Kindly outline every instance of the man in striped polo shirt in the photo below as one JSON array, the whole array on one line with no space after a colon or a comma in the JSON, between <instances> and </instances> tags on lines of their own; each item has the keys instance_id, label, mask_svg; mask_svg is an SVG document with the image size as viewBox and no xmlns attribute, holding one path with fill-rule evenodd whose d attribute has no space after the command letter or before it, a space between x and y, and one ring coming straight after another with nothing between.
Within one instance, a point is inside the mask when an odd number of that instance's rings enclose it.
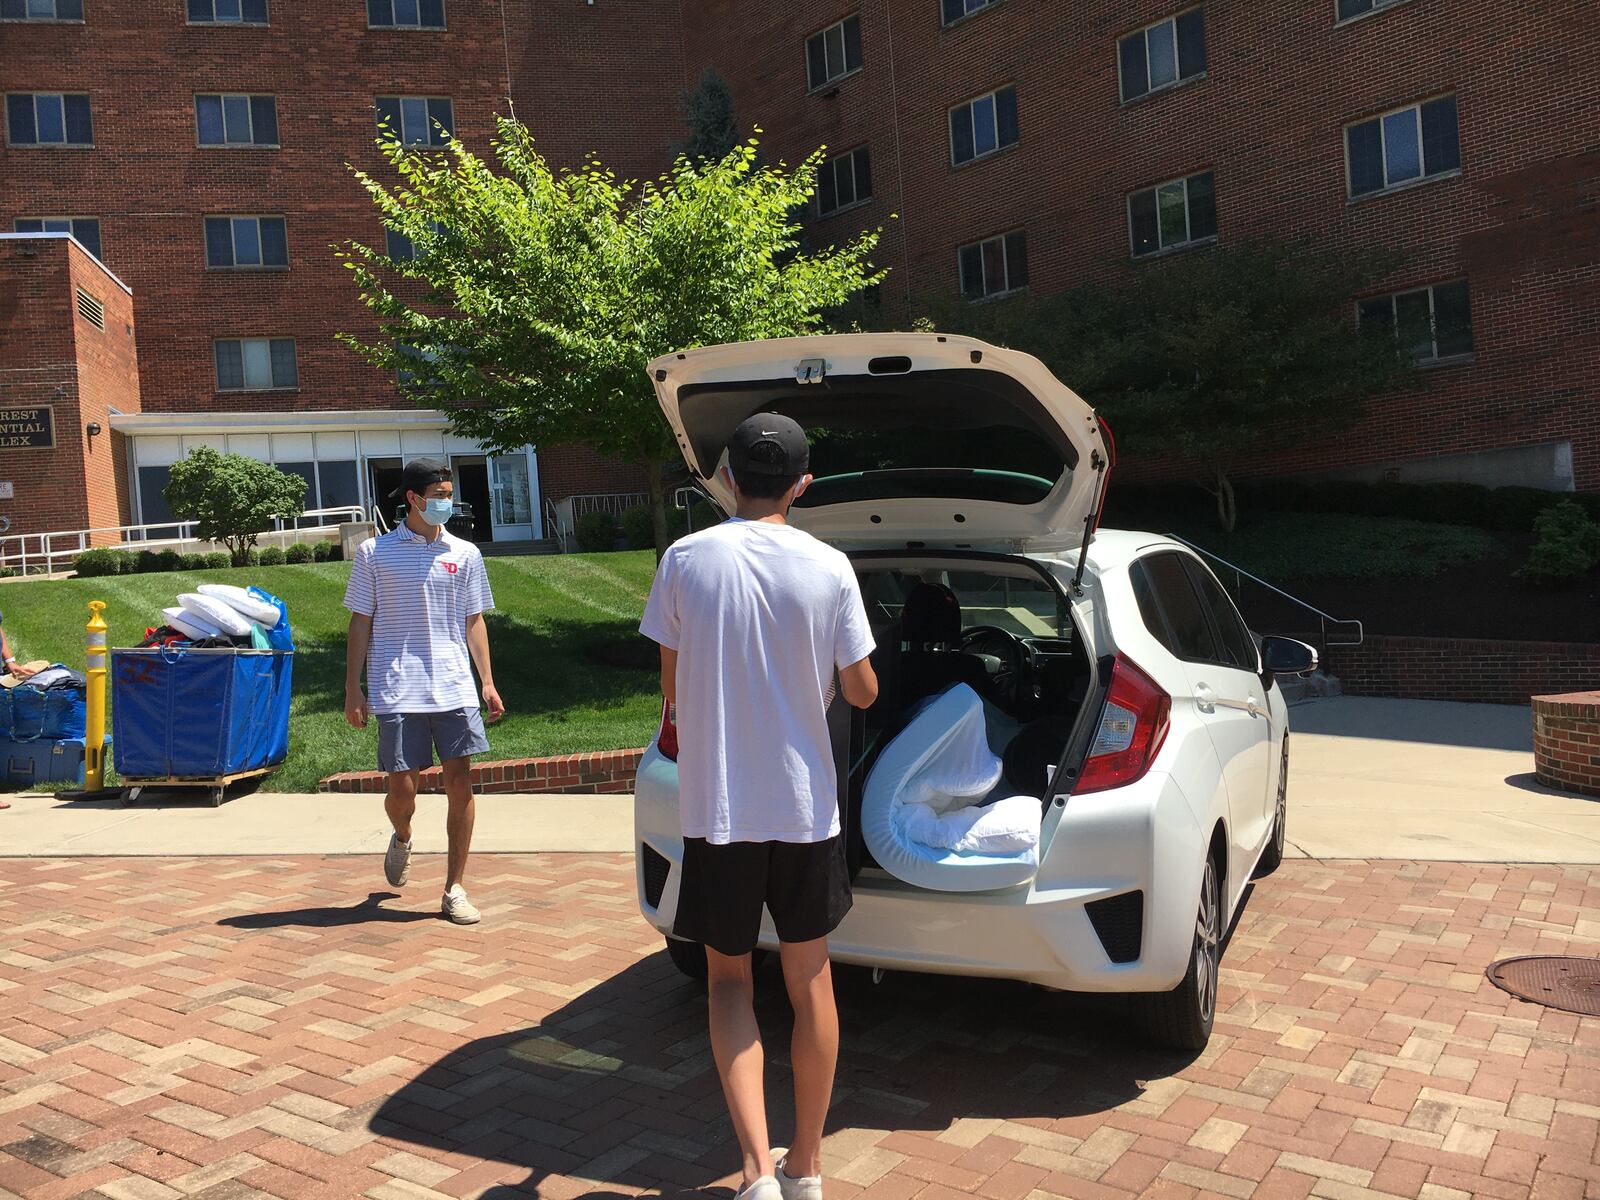
<instances>
[{"instance_id":1,"label":"man in striped polo shirt","mask_svg":"<svg viewBox=\"0 0 1600 1200\"><path fill-rule=\"evenodd\" d=\"M347 645L346 716L353 728L365 728L370 714L379 724L379 767L389 775L385 807L394 831L383 863L387 881L398 888L408 880L419 773L432 765L437 748L448 802L448 859L442 913L455 923L472 924L481 918L462 886L475 817L469 757L489 749L469 661L477 668L490 724L505 712L493 680L484 613L494 607L485 568L479 549L443 528L453 512L453 485L448 464L424 457L406 465L400 490L409 505L405 520L391 532L362 544L356 554L343 605L352 612ZM361 692L362 667L366 668L368 693Z\"/></svg>"}]
</instances>

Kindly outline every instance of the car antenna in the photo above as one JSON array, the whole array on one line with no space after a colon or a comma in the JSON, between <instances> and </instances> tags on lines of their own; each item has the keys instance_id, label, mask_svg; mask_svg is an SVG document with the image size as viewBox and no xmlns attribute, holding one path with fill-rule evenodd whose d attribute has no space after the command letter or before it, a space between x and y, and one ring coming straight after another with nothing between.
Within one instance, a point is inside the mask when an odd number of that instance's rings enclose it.
<instances>
[{"instance_id":1,"label":"car antenna","mask_svg":"<svg viewBox=\"0 0 1600 1200\"><path fill-rule=\"evenodd\" d=\"M1087 553L1092 536L1098 526L1108 490L1109 468L1115 461L1115 442L1110 428L1103 418L1099 418L1099 425L1107 446L1109 460L1101 455L1098 449L1091 450L1091 464L1097 473L1097 503L1085 517L1083 538L1076 568L1071 584L1071 590L1074 597L1083 595L1082 580L1086 567Z\"/></svg>"}]
</instances>

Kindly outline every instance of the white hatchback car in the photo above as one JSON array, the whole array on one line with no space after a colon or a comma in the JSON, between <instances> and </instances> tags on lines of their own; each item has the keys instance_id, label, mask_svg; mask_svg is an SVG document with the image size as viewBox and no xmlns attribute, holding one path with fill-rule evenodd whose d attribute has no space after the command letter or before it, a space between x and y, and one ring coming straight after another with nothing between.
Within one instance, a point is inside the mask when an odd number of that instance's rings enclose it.
<instances>
[{"instance_id":1,"label":"white hatchback car","mask_svg":"<svg viewBox=\"0 0 1600 1200\"><path fill-rule=\"evenodd\" d=\"M862 714L836 700L830 711L845 837L855 881L855 906L830 941L836 960L885 968L1014 979L1077 992L1143 993L1153 1036L1177 1047L1202 1048L1213 1026L1221 943L1252 875L1276 867L1284 850L1288 710L1274 675L1314 670L1315 650L1285 637L1256 640L1207 566L1186 546L1158 535L1096 528L1114 452L1103 420L1035 358L952 334L847 334L715 346L661 357L649 366L663 408L698 483L730 513L734 502L718 472L729 433L755 411L785 412L811 431L814 483L790 514L792 522L852 555L878 645L879 702ZM1003 791L1038 796L1041 823L1031 859L942 854L910 872L883 851L885 773L928 722L910 719L964 684L980 696L989 747L1004 763ZM636 788L637 883L642 910L685 973L704 975L701 947L671 938L681 859L675 715L669 711L639 767ZM760 944L777 945L769 919Z\"/></svg>"}]
</instances>

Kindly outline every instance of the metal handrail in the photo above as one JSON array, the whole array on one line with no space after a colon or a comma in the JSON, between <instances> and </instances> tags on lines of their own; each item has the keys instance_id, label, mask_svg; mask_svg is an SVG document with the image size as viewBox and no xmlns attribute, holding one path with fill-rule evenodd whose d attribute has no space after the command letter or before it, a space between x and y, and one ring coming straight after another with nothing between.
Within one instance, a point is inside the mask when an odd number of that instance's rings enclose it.
<instances>
[{"instance_id":1,"label":"metal handrail","mask_svg":"<svg viewBox=\"0 0 1600 1200\"><path fill-rule=\"evenodd\" d=\"M1200 555L1230 570L1239 578L1248 579L1278 596L1316 615L1324 623L1322 629L1325 644L1338 645L1361 645L1364 640L1364 626L1360 620L1338 618L1291 594L1216 554L1174 534L1168 534L1167 537ZM1327 623L1342 626L1355 626L1356 638L1351 642L1327 642Z\"/></svg>"},{"instance_id":2,"label":"metal handrail","mask_svg":"<svg viewBox=\"0 0 1600 1200\"><path fill-rule=\"evenodd\" d=\"M556 543L559 552L564 553L568 550L566 533L561 526L558 508L555 501L546 498L543 505L544 519L544 529L547 536Z\"/></svg>"}]
</instances>

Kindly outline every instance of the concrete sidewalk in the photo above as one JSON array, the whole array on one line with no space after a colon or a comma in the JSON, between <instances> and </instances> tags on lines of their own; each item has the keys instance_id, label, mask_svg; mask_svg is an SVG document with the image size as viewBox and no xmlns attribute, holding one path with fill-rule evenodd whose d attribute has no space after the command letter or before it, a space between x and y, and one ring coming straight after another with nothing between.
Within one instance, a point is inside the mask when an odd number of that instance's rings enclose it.
<instances>
[{"instance_id":1,"label":"concrete sidewalk","mask_svg":"<svg viewBox=\"0 0 1600 1200\"><path fill-rule=\"evenodd\" d=\"M1343 697L1300 704L1291 710L1289 842L1293 856L1330 859L1385 858L1473 862L1600 863L1600 802L1554 792L1533 782L1529 709L1517 707ZM217 810L188 793L147 794L130 808L113 801L67 803L44 794L12 797L12 810L0 813L0 856L381 854L389 835L380 796L256 793L230 800ZM478 852L629 851L632 846L632 796L560 795L479 796L473 849ZM445 800L434 794L420 798L414 833L420 853L443 853Z\"/></svg>"}]
</instances>

